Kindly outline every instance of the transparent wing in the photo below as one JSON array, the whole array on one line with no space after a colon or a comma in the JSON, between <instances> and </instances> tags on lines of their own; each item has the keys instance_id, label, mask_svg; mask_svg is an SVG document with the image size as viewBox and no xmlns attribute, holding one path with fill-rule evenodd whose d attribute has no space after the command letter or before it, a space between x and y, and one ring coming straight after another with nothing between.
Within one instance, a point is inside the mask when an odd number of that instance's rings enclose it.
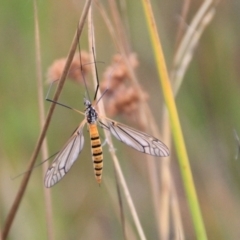
<instances>
[{"instance_id":1,"label":"transparent wing","mask_svg":"<svg viewBox=\"0 0 240 240\"><path fill-rule=\"evenodd\" d=\"M117 139L131 147L141 152L155 156L161 157L165 157L169 156L169 151L165 144L156 138L140 131L134 129L128 126L121 124L110 119L104 118L102 118L99 122L100 126L110 131Z\"/></svg>"},{"instance_id":2,"label":"transparent wing","mask_svg":"<svg viewBox=\"0 0 240 240\"><path fill-rule=\"evenodd\" d=\"M76 160L84 145L83 128L87 120L83 120L82 122L65 145L57 155L53 161L51 166L48 169L45 176L45 180L44 181L47 188L51 187L61 180L69 170L73 164Z\"/></svg>"}]
</instances>

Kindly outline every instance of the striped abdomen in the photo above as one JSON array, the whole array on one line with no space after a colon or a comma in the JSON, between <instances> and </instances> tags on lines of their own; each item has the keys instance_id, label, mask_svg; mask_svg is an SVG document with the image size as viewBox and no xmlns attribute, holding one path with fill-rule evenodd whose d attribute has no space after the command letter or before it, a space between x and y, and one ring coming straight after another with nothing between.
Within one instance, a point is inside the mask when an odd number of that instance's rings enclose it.
<instances>
[{"instance_id":1,"label":"striped abdomen","mask_svg":"<svg viewBox=\"0 0 240 240\"><path fill-rule=\"evenodd\" d=\"M101 183L102 172L103 164L103 159L102 148L98 130L97 127L98 126L94 123L95 124L88 124L91 141L92 156L94 169L96 179L98 183Z\"/></svg>"}]
</instances>

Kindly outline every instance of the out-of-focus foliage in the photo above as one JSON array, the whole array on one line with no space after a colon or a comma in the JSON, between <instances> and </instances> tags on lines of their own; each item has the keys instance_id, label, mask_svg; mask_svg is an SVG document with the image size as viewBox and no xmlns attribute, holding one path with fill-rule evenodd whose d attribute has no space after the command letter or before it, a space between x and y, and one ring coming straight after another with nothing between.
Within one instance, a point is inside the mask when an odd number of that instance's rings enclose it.
<instances>
[{"instance_id":1,"label":"out-of-focus foliage","mask_svg":"<svg viewBox=\"0 0 240 240\"><path fill-rule=\"evenodd\" d=\"M240 116L239 112L240 100L240 28L240 1L235 0L219 2L214 19L203 34L178 94L176 100L198 195L207 232L209 239L240 239L239 223L240 209L240 158L235 161L236 145L233 133L234 128L240 135ZM11 178L24 171L31 155L40 132L35 65L34 28L33 5L31 1L18 2L2 1L0 11L0 114L0 157L1 161L0 174L0 229L3 224L17 192L21 177L11 181ZM54 221L54 229L57 239L122 239L118 202L115 184L112 161L108 156L108 148L104 147L105 158L103 176L103 183L100 188L95 180L92 168L89 139L87 130L85 136L85 147L80 157L68 175L52 189ZM82 7L77 1L40 1L38 4L39 14L43 75L45 76L48 66L57 58L65 57L69 49ZM138 54L140 66L137 71L138 78L150 96L149 102L157 121L161 127L161 118L158 106L161 99L152 52L140 1L127 1L125 16L128 23L129 39L133 50ZM158 235L154 221L154 216L145 161L143 156L122 145L117 143L117 152L144 230L148 239L156 239ZM10 233L9 239L47 239L41 167L38 167L33 173L28 187ZM180 1L152 1L168 65L170 70L173 57L175 40L181 6ZM57 107L47 135L50 153L56 152L66 141L83 117L64 108ZM109 33L96 7L94 13L94 25L96 33L96 45L97 59L105 64L99 64L99 75L110 62L112 55L116 53L114 43L110 41ZM192 239L193 230L173 149L172 154L172 168L177 187L186 238ZM83 111L82 99L85 92L84 87L67 81L60 101ZM86 31L81 38L81 49L87 49ZM190 5L189 21L200 5ZM125 201L123 203L128 221L132 224ZM45 94L48 86L44 85ZM44 105L48 109L49 103Z\"/></svg>"}]
</instances>

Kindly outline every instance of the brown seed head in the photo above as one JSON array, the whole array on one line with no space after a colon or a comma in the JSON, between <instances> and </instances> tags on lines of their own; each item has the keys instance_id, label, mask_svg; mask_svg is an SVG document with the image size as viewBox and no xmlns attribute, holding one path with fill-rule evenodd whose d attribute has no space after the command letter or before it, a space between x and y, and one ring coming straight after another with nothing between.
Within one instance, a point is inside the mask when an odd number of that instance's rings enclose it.
<instances>
[{"instance_id":1,"label":"brown seed head","mask_svg":"<svg viewBox=\"0 0 240 240\"><path fill-rule=\"evenodd\" d=\"M101 90L103 91L108 88L108 90L104 98L106 109L109 116L114 116L118 114L122 114L126 116L130 116L131 115L138 110L140 102L147 99L148 95L141 89L131 84L130 78L129 76L128 69L124 60L119 53L113 57L112 65L108 67L104 74L104 78L101 84ZM132 68L136 68L138 65L137 55L133 53L129 55L129 62Z\"/></svg>"},{"instance_id":2,"label":"brown seed head","mask_svg":"<svg viewBox=\"0 0 240 240\"><path fill-rule=\"evenodd\" d=\"M85 51L81 51L81 63L80 63L80 59L79 54L75 54L69 70L68 78L78 83L83 83L83 75L85 78L85 75L89 73L91 69L90 62L90 58L89 53ZM66 58L62 58L54 61L52 65L49 67L47 75L47 82L49 83L53 81L59 80L60 78L66 63ZM81 65L79 65L82 64L82 73L81 70Z\"/></svg>"}]
</instances>

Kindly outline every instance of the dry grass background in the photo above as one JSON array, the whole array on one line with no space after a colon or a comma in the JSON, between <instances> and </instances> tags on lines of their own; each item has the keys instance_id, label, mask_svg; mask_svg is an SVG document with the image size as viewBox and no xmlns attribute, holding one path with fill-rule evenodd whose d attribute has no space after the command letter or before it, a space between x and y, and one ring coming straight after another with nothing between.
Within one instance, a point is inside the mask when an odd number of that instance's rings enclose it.
<instances>
[{"instance_id":1,"label":"dry grass background","mask_svg":"<svg viewBox=\"0 0 240 240\"><path fill-rule=\"evenodd\" d=\"M240 117L238 113L239 99L239 44L240 40L239 27L240 4L236 1L222 1L216 6L214 19L207 25L195 51L176 98L176 102L181 123L205 226L209 239L240 239L239 223L240 209L239 182L240 160L235 160L236 144L233 133L233 129L240 133ZM0 229L2 230L21 181L21 177L14 180L10 179L25 170L40 132L35 62L34 19L33 2L17 3L3 2L0 9L0 42L1 64L0 77L1 100L0 109L1 113L0 150L1 165L0 172ZM94 179L87 131L85 131L85 147L70 173L58 184L51 189L53 220L52 231L56 239L123 239L117 192L112 161L106 145L104 149L104 161L103 182L100 188ZM164 187L157 197L153 195L151 173L149 163L155 163L158 168L164 159L150 159L114 140L114 146L143 229L147 239L161 239L167 219L161 221L157 218L161 213L156 213L156 204L162 204L166 193ZM158 76L141 3L137 1L129 1L120 7L128 47L138 55L139 66L135 71L138 81L149 96L149 105L160 132L163 132L162 93L159 89ZM84 3L76 1L60 1L42 2L38 2L43 77L46 76L47 70L53 61L67 55L78 21ZM34 170L9 234L8 239L50 239L47 234L46 206L41 169L40 167ZM180 17L183 6L187 6L188 1L182 2L173 1L167 2L152 1L154 11L169 71L174 67L173 61L178 44L177 38L181 22L183 29L180 39L188 29L189 25L203 2L190 3L186 19ZM170 222L168 239L181 239L175 229L176 213L172 213L177 200L179 205L185 239L196 239L173 144L171 148L171 175L176 191L176 197L169 198ZM48 144L50 154L59 150L82 119L81 115L57 106L47 134ZM99 11L95 5L93 12L97 60L105 63L98 63L100 80L106 67L110 65L113 55L119 52ZM84 87L67 80L60 101L83 111ZM125 198L122 196L126 225L127 239L139 239ZM115 117L115 119L138 128L142 127L134 118L121 115ZM87 24L81 38L81 49L88 49ZM104 7L113 25L112 14L108 1L102 1ZM44 83L44 95L49 87ZM159 171L157 176L159 180L163 174ZM45 110L51 105L45 102ZM94 92L90 85L90 95ZM38 162L42 161L39 155Z\"/></svg>"}]
</instances>

